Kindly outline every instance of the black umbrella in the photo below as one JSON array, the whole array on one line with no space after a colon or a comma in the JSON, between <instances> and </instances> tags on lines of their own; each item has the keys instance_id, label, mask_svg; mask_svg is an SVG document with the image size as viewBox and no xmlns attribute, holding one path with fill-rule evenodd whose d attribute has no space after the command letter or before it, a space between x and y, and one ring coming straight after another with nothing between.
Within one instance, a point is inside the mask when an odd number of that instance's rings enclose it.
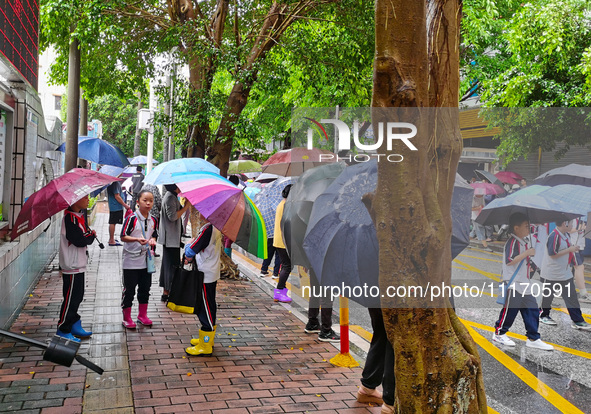
<instances>
[{"instance_id":1,"label":"black umbrella","mask_svg":"<svg viewBox=\"0 0 591 414\"><path fill-rule=\"evenodd\" d=\"M286 202L281 223L284 239L292 264L300 265L310 269L310 264L302 247L314 201L319 195L323 193L334 180L341 174L345 167L344 163L333 163L313 168L307 171L302 174L292 188Z\"/></svg>"},{"instance_id":2,"label":"black umbrella","mask_svg":"<svg viewBox=\"0 0 591 414\"><path fill-rule=\"evenodd\" d=\"M347 286L351 288L362 287L366 284L370 288L378 285L379 261L378 262L379 249L375 227L367 210L362 202L363 194L375 192L377 181L377 162L371 161L345 168L339 177L317 198L313 206L304 240L303 247L310 264L322 286ZM469 227L473 190L470 186L463 184L461 177L455 179L459 186L455 186L452 201L453 234L452 239L452 258L460 253L469 243ZM350 298L364 306L373 307L381 307L380 298L356 294Z\"/></svg>"}]
</instances>

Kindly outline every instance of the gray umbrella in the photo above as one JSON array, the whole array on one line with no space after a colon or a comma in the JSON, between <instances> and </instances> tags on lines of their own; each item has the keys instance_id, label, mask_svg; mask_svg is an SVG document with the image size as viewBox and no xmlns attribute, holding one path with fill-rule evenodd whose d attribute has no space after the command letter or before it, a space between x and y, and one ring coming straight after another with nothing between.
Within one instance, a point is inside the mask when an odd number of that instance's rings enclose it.
<instances>
[{"instance_id":1,"label":"gray umbrella","mask_svg":"<svg viewBox=\"0 0 591 414\"><path fill-rule=\"evenodd\" d=\"M319 195L323 193L334 180L341 174L345 167L344 163L333 163L314 168L305 172L300 176L298 181L292 188L285 204L283 216L281 223L284 239L292 264L300 265L310 269L310 264L302 247L308 223L314 202Z\"/></svg>"},{"instance_id":2,"label":"gray umbrella","mask_svg":"<svg viewBox=\"0 0 591 414\"><path fill-rule=\"evenodd\" d=\"M534 183L540 185L553 186L563 184L571 184L591 187L591 166L587 166L576 164L569 164L568 166L553 169L541 175L535 179Z\"/></svg>"},{"instance_id":3,"label":"gray umbrella","mask_svg":"<svg viewBox=\"0 0 591 414\"><path fill-rule=\"evenodd\" d=\"M377 183L377 162L371 161L346 168L341 174L314 202L303 244L303 248L311 265L322 286L334 286L363 287L365 283L369 287L378 286L379 260L379 247L375 227L367 210L362 202L363 195L375 191ZM456 176L456 183L452 200L452 258L460 253L469 243L469 226L473 189ZM373 307L380 307L380 298L356 294L352 299L364 306Z\"/></svg>"}]
</instances>

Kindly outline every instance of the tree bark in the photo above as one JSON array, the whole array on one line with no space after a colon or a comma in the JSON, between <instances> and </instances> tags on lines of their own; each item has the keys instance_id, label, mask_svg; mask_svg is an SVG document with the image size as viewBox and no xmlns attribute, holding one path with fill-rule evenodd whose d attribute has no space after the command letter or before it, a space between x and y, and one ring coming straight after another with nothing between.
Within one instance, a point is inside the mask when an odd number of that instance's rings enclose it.
<instances>
[{"instance_id":1,"label":"tree bark","mask_svg":"<svg viewBox=\"0 0 591 414\"><path fill-rule=\"evenodd\" d=\"M258 73L254 66L255 62L263 61L269 50L275 45L286 28L283 24L287 15L288 6L284 4L274 3L269 10L247 59L243 71L250 74L245 81L236 81L226 103L225 110L213 144L208 151L209 160L219 168L222 176L227 176L235 131L233 125L239 118L248 101L248 97Z\"/></svg>"},{"instance_id":2,"label":"tree bark","mask_svg":"<svg viewBox=\"0 0 591 414\"><path fill-rule=\"evenodd\" d=\"M170 75L166 75L165 83L167 94L166 98L164 105L164 112L167 117L167 121L163 126L162 148L163 158L163 162L169 161L168 160L169 147L168 149L169 141L169 136L171 128L170 121L170 92L171 82Z\"/></svg>"},{"instance_id":3,"label":"tree bark","mask_svg":"<svg viewBox=\"0 0 591 414\"><path fill-rule=\"evenodd\" d=\"M66 140L65 173L77 167L78 157L78 122L79 110L80 86L80 55L79 42L76 38L72 38L69 47L68 89L67 125Z\"/></svg>"},{"instance_id":4,"label":"tree bark","mask_svg":"<svg viewBox=\"0 0 591 414\"><path fill-rule=\"evenodd\" d=\"M80 119L78 129L78 136L88 136L88 102L83 96L83 91L84 90L80 89L80 105L79 112L80 110L79 119Z\"/></svg>"},{"instance_id":5,"label":"tree bark","mask_svg":"<svg viewBox=\"0 0 591 414\"><path fill-rule=\"evenodd\" d=\"M139 128L139 124L136 119L136 128L134 140L134 146L133 153L134 157L139 156L140 154L140 150L141 134L142 130ZM139 111L143 108L143 104L141 98L141 94L139 91L137 94L138 101L137 108L138 115Z\"/></svg>"},{"instance_id":6,"label":"tree bark","mask_svg":"<svg viewBox=\"0 0 591 414\"><path fill-rule=\"evenodd\" d=\"M457 107L459 75L459 23L462 3L458 0L376 0L376 56L374 64L374 78L373 107L399 107L396 111L384 112L374 108L372 123L393 121L392 114L401 121L414 123L419 131L412 141L419 151L411 151L397 139L389 152L384 144L380 153L403 154L404 160L398 163L378 162L378 188L371 202L372 216L375 222L379 244L380 286L384 292L388 286L419 286L451 284L451 198L461 146L457 117L448 109L437 112L427 107ZM396 384L395 413L487 413L480 360L475 345L447 301L435 304L412 298L405 298L400 303L384 302L383 309L386 330L394 348Z\"/></svg>"}]
</instances>

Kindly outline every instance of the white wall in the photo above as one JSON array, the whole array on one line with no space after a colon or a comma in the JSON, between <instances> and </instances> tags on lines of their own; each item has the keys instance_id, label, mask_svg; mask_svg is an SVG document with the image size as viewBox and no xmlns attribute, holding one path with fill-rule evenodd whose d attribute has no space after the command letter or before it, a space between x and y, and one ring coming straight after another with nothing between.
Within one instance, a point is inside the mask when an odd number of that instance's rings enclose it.
<instances>
[{"instance_id":1,"label":"white wall","mask_svg":"<svg viewBox=\"0 0 591 414\"><path fill-rule=\"evenodd\" d=\"M49 74L50 65L54 62L56 55L53 48L49 48L39 56L39 80L38 91L42 104L44 114L46 118L52 116L62 119L61 112L59 108L56 109L56 97L60 97L66 93L66 86L60 85L50 85Z\"/></svg>"}]
</instances>

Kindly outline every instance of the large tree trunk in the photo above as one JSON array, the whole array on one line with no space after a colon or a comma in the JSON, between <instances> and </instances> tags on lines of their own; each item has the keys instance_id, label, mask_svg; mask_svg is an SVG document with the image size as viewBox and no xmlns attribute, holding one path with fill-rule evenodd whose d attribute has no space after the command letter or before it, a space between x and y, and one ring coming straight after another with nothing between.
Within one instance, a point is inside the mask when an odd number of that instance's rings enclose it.
<instances>
[{"instance_id":1,"label":"large tree trunk","mask_svg":"<svg viewBox=\"0 0 591 414\"><path fill-rule=\"evenodd\" d=\"M379 152L401 154L405 157L401 163L379 162L377 190L372 205L380 249L380 287L385 290L389 285L421 286L451 284L451 199L461 143L457 118L452 111L442 110L441 119L436 121L432 110L420 110L421 116L408 120L422 108L433 106L457 107L459 74L459 21L461 14L460 0L376 0L376 57L374 67L374 84L373 107L411 107L411 110L399 109L396 113L401 121L414 123L419 131L412 141L419 151L410 151L403 142L396 142L389 152L384 145ZM480 360L474 343L447 302L425 303L420 299L406 298L403 303L384 303L383 310L386 329L395 351L396 399L396 413L485 413L487 409ZM393 121L375 109L372 123Z\"/></svg>"},{"instance_id":2,"label":"large tree trunk","mask_svg":"<svg viewBox=\"0 0 591 414\"><path fill-rule=\"evenodd\" d=\"M80 79L80 45L78 39L72 38L69 47L68 89L67 125L66 138L65 173L77 167L78 157L78 137L79 113ZM74 31L75 27L72 27L72 32Z\"/></svg>"}]
</instances>

